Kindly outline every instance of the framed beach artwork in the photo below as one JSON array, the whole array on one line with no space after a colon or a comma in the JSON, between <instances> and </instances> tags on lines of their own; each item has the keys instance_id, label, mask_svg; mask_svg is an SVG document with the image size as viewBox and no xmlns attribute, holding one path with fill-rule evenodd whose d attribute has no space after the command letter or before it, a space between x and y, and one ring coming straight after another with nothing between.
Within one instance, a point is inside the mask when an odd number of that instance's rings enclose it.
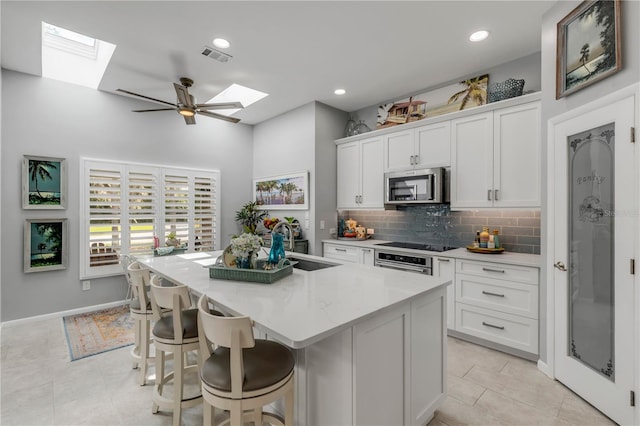
<instances>
[{"instance_id":1,"label":"framed beach artwork","mask_svg":"<svg viewBox=\"0 0 640 426\"><path fill-rule=\"evenodd\" d=\"M262 209L285 210L295 210L293 209L306 210L309 208L308 201L309 194L308 177L308 171L278 176L254 179L254 200Z\"/></svg>"},{"instance_id":2,"label":"framed beach artwork","mask_svg":"<svg viewBox=\"0 0 640 426\"><path fill-rule=\"evenodd\" d=\"M391 103L380 105L378 109L376 128L379 129L407 123L471 108L487 104L487 88L489 80L489 75L485 74L452 84Z\"/></svg>"},{"instance_id":3,"label":"framed beach artwork","mask_svg":"<svg viewBox=\"0 0 640 426\"><path fill-rule=\"evenodd\" d=\"M22 199L23 209L65 209L67 204L67 168L66 159L60 158L24 155L22 165Z\"/></svg>"},{"instance_id":4,"label":"framed beach artwork","mask_svg":"<svg viewBox=\"0 0 640 426\"><path fill-rule=\"evenodd\" d=\"M68 240L67 219L26 219L24 227L24 272L27 273L66 269L68 262Z\"/></svg>"},{"instance_id":5,"label":"framed beach artwork","mask_svg":"<svg viewBox=\"0 0 640 426\"><path fill-rule=\"evenodd\" d=\"M556 99L566 96L604 79L617 72L622 68L620 16L621 0L593 0L583 2L557 24L556 92Z\"/></svg>"}]
</instances>

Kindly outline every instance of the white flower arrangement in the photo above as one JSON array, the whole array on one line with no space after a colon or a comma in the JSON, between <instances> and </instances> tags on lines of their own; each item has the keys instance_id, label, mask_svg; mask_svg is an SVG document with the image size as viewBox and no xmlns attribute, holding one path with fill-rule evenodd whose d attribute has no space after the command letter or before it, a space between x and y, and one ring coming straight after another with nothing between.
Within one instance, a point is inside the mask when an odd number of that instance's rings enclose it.
<instances>
[{"instance_id":1,"label":"white flower arrangement","mask_svg":"<svg viewBox=\"0 0 640 426\"><path fill-rule=\"evenodd\" d=\"M231 239L231 253L237 258L245 258L249 257L250 253L256 252L263 246L263 242L262 238L257 235L249 233L244 233L239 236L235 237Z\"/></svg>"}]
</instances>

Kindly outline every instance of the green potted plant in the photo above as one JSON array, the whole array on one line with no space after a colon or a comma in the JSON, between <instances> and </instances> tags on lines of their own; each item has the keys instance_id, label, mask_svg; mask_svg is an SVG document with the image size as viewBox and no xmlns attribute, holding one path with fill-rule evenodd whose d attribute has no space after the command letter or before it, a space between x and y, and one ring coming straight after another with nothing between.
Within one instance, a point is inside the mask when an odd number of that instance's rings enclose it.
<instances>
[{"instance_id":1,"label":"green potted plant","mask_svg":"<svg viewBox=\"0 0 640 426\"><path fill-rule=\"evenodd\" d=\"M176 233L174 232L170 232L167 236L166 242L166 246L172 246L176 247L180 245L180 240L176 238Z\"/></svg>"},{"instance_id":2,"label":"green potted plant","mask_svg":"<svg viewBox=\"0 0 640 426\"><path fill-rule=\"evenodd\" d=\"M256 230L259 223L268 215L268 211L264 211L259 208L258 204L254 201L250 201L242 206L240 210L236 212L236 220L241 224L244 233L256 234Z\"/></svg>"}]
</instances>

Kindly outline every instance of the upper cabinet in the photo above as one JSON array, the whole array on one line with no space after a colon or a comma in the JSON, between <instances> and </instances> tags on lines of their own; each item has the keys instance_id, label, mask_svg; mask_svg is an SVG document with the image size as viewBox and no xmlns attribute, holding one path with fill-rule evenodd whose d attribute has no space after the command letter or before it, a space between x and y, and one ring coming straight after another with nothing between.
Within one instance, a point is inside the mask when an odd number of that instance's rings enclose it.
<instances>
[{"instance_id":1,"label":"upper cabinet","mask_svg":"<svg viewBox=\"0 0 640 426\"><path fill-rule=\"evenodd\" d=\"M394 132L384 135L384 166L385 172L415 168L446 167L450 166L450 126L449 121L443 121L438 123Z\"/></svg>"},{"instance_id":2,"label":"upper cabinet","mask_svg":"<svg viewBox=\"0 0 640 426\"><path fill-rule=\"evenodd\" d=\"M541 203L541 178L540 101L499 109L454 120L451 123L451 206L452 210L491 207L539 207Z\"/></svg>"},{"instance_id":3,"label":"upper cabinet","mask_svg":"<svg viewBox=\"0 0 640 426\"><path fill-rule=\"evenodd\" d=\"M337 145L337 209L384 209L383 196L384 189L383 168L383 142L381 136L343 144Z\"/></svg>"}]
</instances>

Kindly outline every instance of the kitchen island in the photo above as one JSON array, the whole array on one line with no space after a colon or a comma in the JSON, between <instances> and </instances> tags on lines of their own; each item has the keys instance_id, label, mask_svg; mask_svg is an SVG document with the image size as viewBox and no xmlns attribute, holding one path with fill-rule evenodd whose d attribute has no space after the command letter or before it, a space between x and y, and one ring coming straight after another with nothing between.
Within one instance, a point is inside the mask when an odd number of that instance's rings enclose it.
<instances>
[{"instance_id":1,"label":"kitchen island","mask_svg":"<svg viewBox=\"0 0 640 426\"><path fill-rule=\"evenodd\" d=\"M206 294L217 308L231 315L248 315L254 320L258 337L276 340L290 347L296 356L295 399L295 417L297 425L369 425L373 424L398 425L425 425L433 416L434 412L445 399L446 383L446 315L445 290L450 281L428 276L362 265L331 262L336 266L312 271L294 269L292 274L272 284L263 284L211 279L207 268L222 252L213 252L143 258L138 259L156 273L174 282L189 286L195 295ZM295 253L295 257L329 264L324 258Z\"/></svg>"}]
</instances>

